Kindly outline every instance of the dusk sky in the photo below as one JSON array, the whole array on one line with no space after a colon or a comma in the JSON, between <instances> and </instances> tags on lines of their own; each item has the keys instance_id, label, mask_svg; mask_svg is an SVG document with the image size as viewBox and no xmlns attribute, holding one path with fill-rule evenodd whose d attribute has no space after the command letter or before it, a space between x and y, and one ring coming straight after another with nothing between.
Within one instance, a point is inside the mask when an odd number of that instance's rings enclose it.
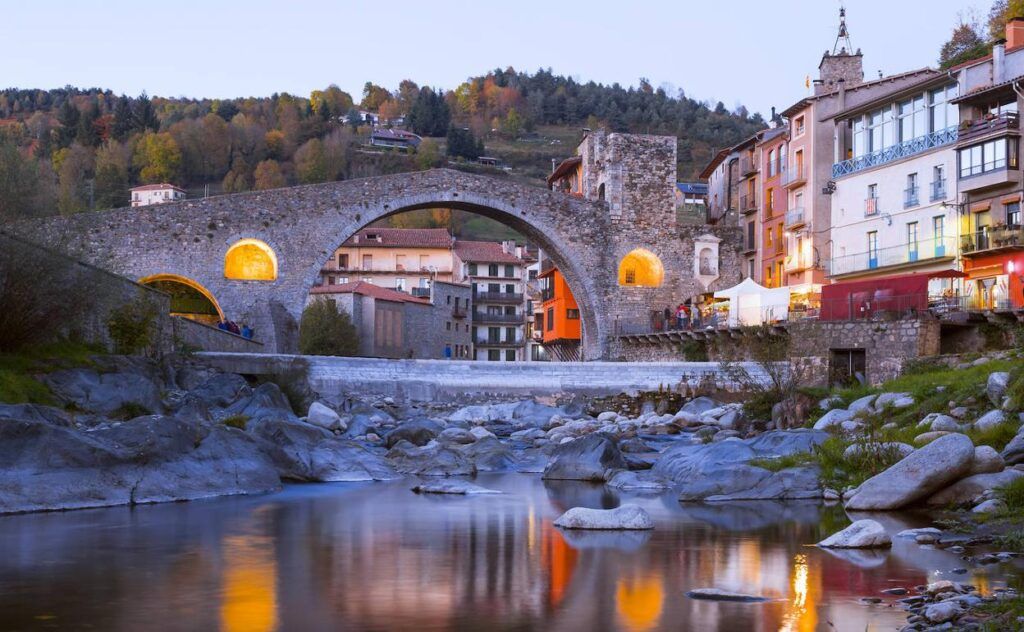
<instances>
[{"instance_id":1,"label":"dusk sky","mask_svg":"<svg viewBox=\"0 0 1024 632\"><path fill-rule=\"evenodd\" d=\"M0 38L4 52L0 67L0 87L51 88L67 85L108 88L117 93L199 97L267 96L277 91L303 95L334 82L359 100L363 84L369 80L393 90L403 78L451 89L468 77L506 66L532 71L544 66L579 79L635 86L640 76L700 100L721 100L731 109L740 103L766 114L772 105L783 109L805 94L804 78L815 75L820 56L834 43L839 3L834 0L757 2L677 2L648 0L593 2L523 0L507 3L450 0L373 2L311 0L230 2L179 0L170 4L118 0L96 4L66 0L30 3L19 0L0 0ZM987 14L988 2L967 4L962 0L932 0L927 3L884 0L852 0L846 3L853 46L865 53L865 72L869 77L932 65L961 13Z\"/></svg>"}]
</instances>

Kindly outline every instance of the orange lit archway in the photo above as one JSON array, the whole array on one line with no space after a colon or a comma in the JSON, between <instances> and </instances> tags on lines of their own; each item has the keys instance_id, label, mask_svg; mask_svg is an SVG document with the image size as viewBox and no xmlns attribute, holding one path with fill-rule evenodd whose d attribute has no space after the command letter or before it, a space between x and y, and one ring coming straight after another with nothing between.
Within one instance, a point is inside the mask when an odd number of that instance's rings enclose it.
<instances>
[{"instance_id":1,"label":"orange lit archway","mask_svg":"<svg viewBox=\"0 0 1024 632\"><path fill-rule=\"evenodd\" d=\"M229 279L240 280L273 281L277 279L278 271L278 262L274 250L267 244L261 240L247 238L239 240L230 246L225 255L224 276Z\"/></svg>"},{"instance_id":2,"label":"orange lit archway","mask_svg":"<svg viewBox=\"0 0 1024 632\"><path fill-rule=\"evenodd\" d=\"M171 314L181 316L209 324L224 320L224 314L216 299L209 291L196 281L180 275L165 273L152 275L139 279L139 283L167 293L171 296Z\"/></svg>"},{"instance_id":3,"label":"orange lit archway","mask_svg":"<svg viewBox=\"0 0 1024 632\"><path fill-rule=\"evenodd\" d=\"M659 258L650 251L642 248L631 251L621 260L618 270L618 282L620 286L653 287L658 287L662 284L664 275L664 268Z\"/></svg>"}]
</instances>

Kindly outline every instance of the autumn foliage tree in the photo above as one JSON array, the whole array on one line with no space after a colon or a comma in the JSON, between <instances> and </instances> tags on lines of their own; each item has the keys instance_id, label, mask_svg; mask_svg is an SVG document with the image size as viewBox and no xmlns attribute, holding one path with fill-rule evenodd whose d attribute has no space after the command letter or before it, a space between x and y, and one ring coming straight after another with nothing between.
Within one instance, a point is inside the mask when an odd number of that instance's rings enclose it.
<instances>
[{"instance_id":1,"label":"autumn foliage tree","mask_svg":"<svg viewBox=\"0 0 1024 632\"><path fill-rule=\"evenodd\" d=\"M176 181L182 161L182 153L172 135L168 133L158 133L146 132L137 142L134 155L134 163L140 167L139 176L142 183L159 183Z\"/></svg>"}]
</instances>

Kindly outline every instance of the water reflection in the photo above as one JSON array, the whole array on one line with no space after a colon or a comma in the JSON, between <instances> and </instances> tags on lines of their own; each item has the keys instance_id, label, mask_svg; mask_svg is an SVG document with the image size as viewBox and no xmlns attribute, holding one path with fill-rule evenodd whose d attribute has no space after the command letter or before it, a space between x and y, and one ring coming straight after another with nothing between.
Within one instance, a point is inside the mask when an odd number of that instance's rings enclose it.
<instances>
[{"instance_id":1,"label":"water reflection","mask_svg":"<svg viewBox=\"0 0 1024 632\"><path fill-rule=\"evenodd\" d=\"M121 631L144 629L249 631L292 630L583 630L643 632L657 630L812 630L897 628L905 621L897 608L863 605L858 599L896 585L911 586L947 576L960 562L955 555L898 540L891 552L837 555L808 546L847 521L841 510L810 503L753 503L681 506L669 497L626 497L605 487L568 483L545 485L536 476L492 475L477 482L506 492L499 496L441 498L411 494L408 482L298 486L276 495L157 506L5 517L0 520L0 627L19 629L88 628ZM613 507L627 500L644 506L656 520L655 531L638 533L563 533L551 523L568 506ZM765 595L772 600L758 605L687 600L684 592L701 586ZM993 587L1004 584L996 566L958 578ZM891 530L925 525L924 518L886 515Z\"/></svg>"}]
</instances>

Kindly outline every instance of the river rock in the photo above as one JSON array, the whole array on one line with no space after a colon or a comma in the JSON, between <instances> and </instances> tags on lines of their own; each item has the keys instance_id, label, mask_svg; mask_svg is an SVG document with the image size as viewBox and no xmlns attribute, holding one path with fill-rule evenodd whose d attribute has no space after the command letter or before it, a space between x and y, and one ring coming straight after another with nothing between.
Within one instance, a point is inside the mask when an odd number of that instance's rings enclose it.
<instances>
[{"instance_id":1,"label":"river rock","mask_svg":"<svg viewBox=\"0 0 1024 632\"><path fill-rule=\"evenodd\" d=\"M469 429L469 431L477 440L485 438L496 438L496 435L482 426L475 426Z\"/></svg>"},{"instance_id":2,"label":"river rock","mask_svg":"<svg viewBox=\"0 0 1024 632\"><path fill-rule=\"evenodd\" d=\"M957 432L960 428L959 423L952 417L939 413L931 413L925 417L918 425L926 427L931 431L944 432Z\"/></svg>"},{"instance_id":3,"label":"river rock","mask_svg":"<svg viewBox=\"0 0 1024 632\"><path fill-rule=\"evenodd\" d=\"M1024 427L1022 427L1015 437L1006 445L1001 455L1007 465L1015 465L1020 463L1024 463Z\"/></svg>"},{"instance_id":4,"label":"river rock","mask_svg":"<svg viewBox=\"0 0 1024 632\"><path fill-rule=\"evenodd\" d=\"M333 482L349 481L389 480L398 477L393 469L378 456L357 443L336 437L328 430L309 424L265 416L248 422L245 431L256 438L261 450L271 458L281 477L289 480Z\"/></svg>"},{"instance_id":5,"label":"river rock","mask_svg":"<svg viewBox=\"0 0 1024 632\"><path fill-rule=\"evenodd\" d=\"M929 622L934 624L943 623L954 620L964 612L964 608L954 601L944 601L937 603L928 605L925 609L923 615Z\"/></svg>"},{"instance_id":6,"label":"river rock","mask_svg":"<svg viewBox=\"0 0 1024 632\"><path fill-rule=\"evenodd\" d=\"M872 411L873 404L876 399L876 395L872 394L860 398L852 402L848 407L848 411L855 416L862 412L867 413Z\"/></svg>"},{"instance_id":7,"label":"river rock","mask_svg":"<svg viewBox=\"0 0 1024 632\"><path fill-rule=\"evenodd\" d=\"M329 407L319 402L313 402L310 406L306 419L308 423L330 430L345 430L344 426L338 413Z\"/></svg>"},{"instance_id":8,"label":"river rock","mask_svg":"<svg viewBox=\"0 0 1024 632\"><path fill-rule=\"evenodd\" d=\"M929 444L933 442L937 439L954 433L947 431L930 431L917 435L913 440L915 444L921 446Z\"/></svg>"},{"instance_id":9,"label":"river rock","mask_svg":"<svg viewBox=\"0 0 1024 632\"><path fill-rule=\"evenodd\" d=\"M477 439L477 436L469 430L456 427L449 427L441 431L437 438L440 443L447 444L453 443L462 445L474 443Z\"/></svg>"},{"instance_id":10,"label":"river rock","mask_svg":"<svg viewBox=\"0 0 1024 632\"><path fill-rule=\"evenodd\" d=\"M873 405L874 410L879 411L887 407L896 408L904 408L914 404L914 399L909 393L895 392L886 392L878 395Z\"/></svg>"},{"instance_id":11,"label":"river rock","mask_svg":"<svg viewBox=\"0 0 1024 632\"><path fill-rule=\"evenodd\" d=\"M784 469L773 473L759 481L748 489L722 494L716 494L705 497L705 502L723 502L728 501L751 500L813 499L823 497L819 481L820 470L816 467L805 466Z\"/></svg>"},{"instance_id":12,"label":"river rock","mask_svg":"<svg viewBox=\"0 0 1024 632\"><path fill-rule=\"evenodd\" d=\"M397 428L384 435L385 447L390 448L394 446L399 442L404 440L416 446L424 446L440 434L443 429L439 423L426 418L420 418L402 422Z\"/></svg>"},{"instance_id":13,"label":"river rock","mask_svg":"<svg viewBox=\"0 0 1024 632\"><path fill-rule=\"evenodd\" d=\"M189 396L196 398L209 408L225 408L241 398L251 394L251 389L245 379L241 375L225 373L215 373L205 378L196 387L189 389Z\"/></svg>"},{"instance_id":14,"label":"river rock","mask_svg":"<svg viewBox=\"0 0 1024 632\"><path fill-rule=\"evenodd\" d=\"M608 483L609 486L626 491L639 492L661 492L671 488L669 482L661 478L646 471L620 471L615 474Z\"/></svg>"},{"instance_id":15,"label":"river rock","mask_svg":"<svg viewBox=\"0 0 1024 632\"><path fill-rule=\"evenodd\" d=\"M767 601L766 597L722 590L714 588L697 588L687 592L686 596L693 599L738 602L760 602Z\"/></svg>"},{"instance_id":16,"label":"river rock","mask_svg":"<svg viewBox=\"0 0 1024 632\"><path fill-rule=\"evenodd\" d=\"M1009 372L994 372L989 374L986 386L986 393L991 403L995 406L1000 406L1008 386L1010 376Z\"/></svg>"},{"instance_id":17,"label":"river rock","mask_svg":"<svg viewBox=\"0 0 1024 632\"><path fill-rule=\"evenodd\" d=\"M820 548L879 548L890 547L892 542L884 527L876 521L868 519L856 521L844 529L832 535L817 544Z\"/></svg>"},{"instance_id":18,"label":"river rock","mask_svg":"<svg viewBox=\"0 0 1024 632\"><path fill-rule=\"evenodd\" d=\"M437 442L433 442L421 447L404 440L396 444L387 452L387 460L396 471L406 474L413 474L421 476L472 476L476 474L476 467L463 453L453 447L443 446Z\"/></svg>"},{"instance_id":19,"label":"river rock","mask_svg":"<svg viewBox=\"0 0 1024 632\"><path fill-rule=\"evenodd\" d=\"M975 422L974 427L979 430L988 430L1003 423L1007 420L1003 410L996 409L987 412L983 415Z\"/></svg>"},{"instance_id":20,"label":"river rock","mask_svg":"<svg viewBox=\"0 0 1024 632\"><path fill-rule=\"evenodd\" d=\"M974 458L970 474L978 474L997 473L1002 471L1005 466L1004 460L996 450L990 446L982 445L975 448Z\"/></svg>"},{"instance_id":21,"label":"river rock","mask_svg":"<svg viewBox=\"0 0 1024 632\"><path fill-rule=\"evenodd\" d=\"M455 479L453 480L444 480L427 482L421 483L411 488L413 492L427 494L475 495L481 495L500 494L500 491L487 488L462 480Z\"/></svg>"},{"instance_id":22,"label":"river rock","mask_svg":"<svg viewBox=\"0 0 1024 632\"><path fill-rule=\"evenodd\" d=\"M971 475L962 479L934 494L927 499L926 504L935 507L943 507L951 505L963 505L973 503L987 491L1004 486L1024 476L1024 472L1010 468L997 473Z\"/></svg>"},{"instance_id":23,"label":"river rock","mask_svg":"<svg viewBox=\"0 0 1024 632\"><path fill-rule=\"evenodd\" d=\"M653 529L654 525L648 513L638 505L626 504L613 509L604 510L581 507L575 507L567 511L554 521L555 526L567 529L612 530L646 530Z\"/></svg>"},{"instance_id":24,"label":"river rock","mask_svg":"<svg viewBox=\"0 0 1024 632\"><path fill-rule=\"evenodd\" d=\"M951 434L939 438L912 453L884 471L861 484L844 505L849 510L888 510L901 508L930 495L969 472L973 461L974 447L970 439L963 434Z\"/></svg>"},{"instance_id":25,"label":"river rock","mask_svg":"<svg viewBox=\"0 0 1024 632\"><path fill-rule=\"evenodd\" d=\"M123 410L136 409L145 414L164 412L161 396L161 388L149 369L130 367L118 367L124 369L112 372L100 372L91 368L80 368L60 370L45 374L41 379L51 390L60 402L73 406L79 410L109 416Z\"/></svg>"},{"instance_id":26,"label":"river rock","mask_svg":"<svg viewBox=\"0 0 1024 632\"><path fill-rule=\"evenodd\" d=\"M298 418L294 413L287 398L276 384L268 382L260 385L247 394L224 409L222 417L233 416L242 416L247 417L250 423L265 420L298 422Z\"/></svg>"},{"instance_id":27,"label":"river rock","mask_svg":"<svg viewBox=\"0 0 1024 632\"><path fill-rule=\"evenodd\" d=\"M848 410L839 408L834 408L825 413L822 417L818 419L813 426L814 430L826 430L835 426L838 426L844 422L852 419L853 413Z\"/></svg>"},{"instance_id":28,"label":"river rock","mask_svg":"<svg viewBox=\"0 0 1024 632\"><path fill-rule=\"evenodd\" d=\"M850 445L844 450L843 457L846 460L855 458L866 452L869 454L888 453L893 452L898 453L901 457L905 457L914 451L914 447L904 443L898 442L882 442L869 444L861 443L855 443Z\"/></svg>"},{"instance_id":29,"label":"river rock","mask_svg":"<svg viewBox=\"0 0 1024 632\"><path fill-rule=\"evenodd\" d=\"M592 434L580 439L559 445L552 454L551 461L545 469L542 478L552 480L576 480L607 481L619 470L627 470L627 464L613 439L603 434Z\"/></svg>"},{"instance_id":30,"label":"river rock","mask_svg":"<svg viewBox=\"0 0 1024 632\"><path fill-rule=\"evenodd\" d=\"M505 472L517 470L519 465L510 446L493 436L482 438L470 444L452 445L456 450L475 467L478 472Z\"/></svg>"},{"instance_id":31,"label":"river rock","mask_svg":"<svg viewBox=\"0 0 1024 632\"><path fill-rule=\"evenodd\" d=\"M691 400L682 406L679 412L683 412L697 416L701 416L708 411L720 407L720 404L711 398L705 396L701 396Z\"/></svg>"},{"instance_id":32,"label":"river rock","mask_svg":"<svg viewBox=\"0 0 1024 632\"><path fill-rule=\"evenodd\" d=\"M972 508L970 512L978 514L993 513L1005 510L1007 506L1005 502L999 499L990 499L980 503Z\"/></svg>"}]
</instances>

